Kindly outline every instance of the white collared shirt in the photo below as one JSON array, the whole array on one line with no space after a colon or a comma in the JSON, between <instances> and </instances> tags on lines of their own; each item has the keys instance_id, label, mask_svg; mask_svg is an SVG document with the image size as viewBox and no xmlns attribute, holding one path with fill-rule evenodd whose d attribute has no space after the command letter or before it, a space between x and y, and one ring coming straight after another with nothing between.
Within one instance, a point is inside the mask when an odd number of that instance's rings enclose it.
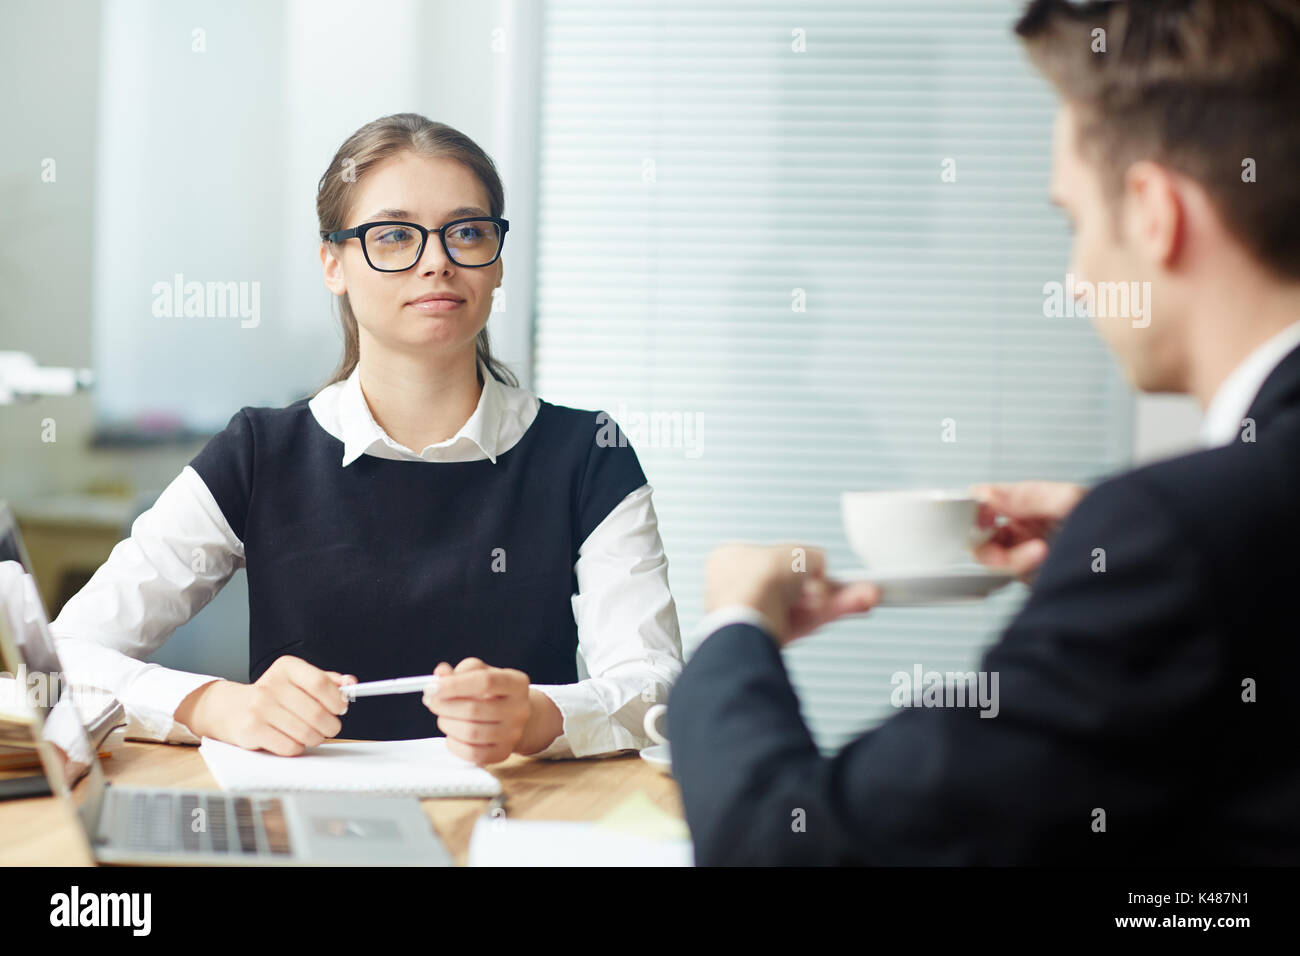
<instances>
[{"instance_id":1,"label":"white collared shirt","mask_svg":"<svg viewBox=\"0 0 1300 956\"><path fill-rule=\"evenodd\" d=\"M143 660L213 598L245 560L243 547L202 478L188 464L133 526L82 590L67 602L51 626L69 681L110 691L124 704L130 722L128 737L197 744L200 740L172 715L188 694L217 677L173 670ZM590 676L570 685L532 685L552 699L563 717L563 732L538 757L594 756L651 745L642 725L645 710L663 700L681 670L682 653L676 608L668 587L667 566L648 483L627 495L582 542L574 568L579 590L572 599L581 657ZM484 384L477 408L455 436L415 452L392 439L375 421L361 391L358 371L323 389L307 403L317 423L343 444L342 468L362 455L432 463L495 460L519 441L536 417L540 402L529 390L500 383L480 364Z\"/></svg>"},{"instance_id":2,"label":"white collared shirt","mask_svg":"<svg viewBox=\"0 0 1300 956\"><path fill-rule=\"evenodd\" d=\"M1251 352L1220 385L1206 410L1200 430L1200 442L1205 447L1215 447L1230 444L1240 438L1244 419L1265 381L1288 354L1300 345L1300 320L1283 329Z\"/></svg>"},{"instance_id":3,"label":"white collared shirt","mask_svg":"<svg viewBox=\"0 0 1300 956\"><path fill-rule=\"evenodd\" d=\"M537 396L525 389L504 384L494 378L480 361L479 368L484 383L481 396L474 411L456 435L444 441L428 445L418 453L393 440L375 421L363 394L357 368L344 380L322 389L308 404L314 415L326 431L343 443L342 467L346 467L363 454L394 460L412 460L460 462L488 459L495 464L497 456L515 445L535 419L540 403Z\"/></svg>"}]
</instances>

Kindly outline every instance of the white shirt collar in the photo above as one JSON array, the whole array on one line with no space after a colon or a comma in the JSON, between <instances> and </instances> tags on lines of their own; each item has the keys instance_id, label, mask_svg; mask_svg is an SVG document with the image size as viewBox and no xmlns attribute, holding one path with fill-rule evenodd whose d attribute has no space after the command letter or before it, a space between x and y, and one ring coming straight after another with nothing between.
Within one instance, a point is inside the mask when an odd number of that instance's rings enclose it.
<instances>
[{"instance_id":1,"label":"white shirt collar","mask_svg":"<svg viewBox=\"0 0 1300 956\"><path fill-rule=\"evenodd\" d=\"M309 401L309 406L320 426L344 444L341 465L345 467L364 454L387 459L450 462L489 459L495 464L498 456L516 444L535 418L539 405L538 398L526 389L503 384L493 377L481 359L478 364L484 383L476 409L457 433L449 439L427 446L418 453L392 439L375 420L361 390L358 367L344 380L327 386Z\"/></svg>"},{"instance_id":2,"label":"white shirt collar","mask_svg":"<svg viewBox=\"0 0 1300 956\"><path fill-rule=\"evenodd\" d=\"M1207 408L1200 430L1201 443L1205 448L1231 444L1239 436L1243 420L1266 380L1288 354L1300 345L1300 320L1283 329L1254 350L1221 384Z\"/></svg>"}]
</instances>

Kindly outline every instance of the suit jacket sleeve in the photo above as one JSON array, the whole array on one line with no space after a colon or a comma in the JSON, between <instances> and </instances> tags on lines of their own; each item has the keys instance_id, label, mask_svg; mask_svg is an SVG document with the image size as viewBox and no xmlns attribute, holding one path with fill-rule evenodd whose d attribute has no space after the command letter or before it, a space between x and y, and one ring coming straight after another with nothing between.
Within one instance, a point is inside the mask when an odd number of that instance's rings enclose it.
<instances>
[{"instance_id":1,"label":"suit jacket sleeve","mask_svg":"<svg viewBox=\"0 0 1300 956\"><path fill-rule=\"evenodd\" d=\"M699 864L949 864L1132 861L1158 842L1157 829L1172 825L1170 796L1196 760L1199 735L1241 698L1235 677L1223 675L1203 557L1181 529L1187 527L1141 480L1131 475L1102 485L1080 503L1054 543L1031 598L980 663L997 695L995 707L908 707L830 757L819 753L804 723L778 648L764 632L745 623L722 628L707 639L688 663L669 700L669 727L674 765Z\"/></svg>"}]
</instances>

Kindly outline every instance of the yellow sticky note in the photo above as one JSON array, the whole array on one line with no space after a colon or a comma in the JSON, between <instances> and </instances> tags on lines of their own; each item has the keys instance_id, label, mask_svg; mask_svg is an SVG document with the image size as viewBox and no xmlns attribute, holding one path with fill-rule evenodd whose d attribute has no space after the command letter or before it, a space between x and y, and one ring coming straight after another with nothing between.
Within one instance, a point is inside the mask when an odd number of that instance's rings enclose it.
<instances>
[{"instance_id":1,"label":"yellow sticky note","mask_svg":"<svg viewBox=\"0 0 1300 956\"><path fill-rule=\"evenodd\" d=\"M689 839L689 831L684 821L658 807L644 791L636 791L595 824L599 828L612 829L654 840Z\"/></svg>"}]
</instances>

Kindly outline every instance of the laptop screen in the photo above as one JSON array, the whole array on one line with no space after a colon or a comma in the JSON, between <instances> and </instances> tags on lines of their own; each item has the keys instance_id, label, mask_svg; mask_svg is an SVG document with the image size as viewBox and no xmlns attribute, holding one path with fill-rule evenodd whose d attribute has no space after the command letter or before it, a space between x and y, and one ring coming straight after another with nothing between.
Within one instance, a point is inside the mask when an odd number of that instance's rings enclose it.
<instances>
[{"instance_id":1,"label":"laptop screen","mask_svg":"<svg viewBox=\"0 0 1300 956\"><path fill-rule=\"evenodd\" d=\"M59 659L47 625L47 616L36 588L31 565L12 511L6 502L0 501L0 567L6 562L16 562L19 567L10 566L0 580L4 587L0 592L0 601L5 601L8 607L11 633L26 670L35 674L61 675ZM44 719L57 701L59 694L33 692L27 696ZM11 667L5 670L17 672Z\"/></svg>"},{"instance_id":2,"label":"laptop screen","mask_svg":"<svg viewBox=\"0 0 1300 956\"><path fill-rule=\"evenodd\" d=\"M25 555L11 511L0 501L0 670L6 697L0 709L0 746L38 751L52 790L57 794L71 797L82 825L91 834L106 782L90 745L71 687L67 684L48 625L47 616L26 563L10 554ZM54 744L66 756L65 760L51 749Z\"/></svg>"},{"instance_id":3,"label":"laptop screen","mask_svg":"<svg viewBox=\"0 0 1300 956\"><path fill-rule=\"evenodd\" d=\"M6 522L4 518L0 516L0 561L14 561L20 564L30 573L31 569L24 555L17 533L16 525L8 522L9 526L5 528Z\"/></svg>"}]
</instances>

